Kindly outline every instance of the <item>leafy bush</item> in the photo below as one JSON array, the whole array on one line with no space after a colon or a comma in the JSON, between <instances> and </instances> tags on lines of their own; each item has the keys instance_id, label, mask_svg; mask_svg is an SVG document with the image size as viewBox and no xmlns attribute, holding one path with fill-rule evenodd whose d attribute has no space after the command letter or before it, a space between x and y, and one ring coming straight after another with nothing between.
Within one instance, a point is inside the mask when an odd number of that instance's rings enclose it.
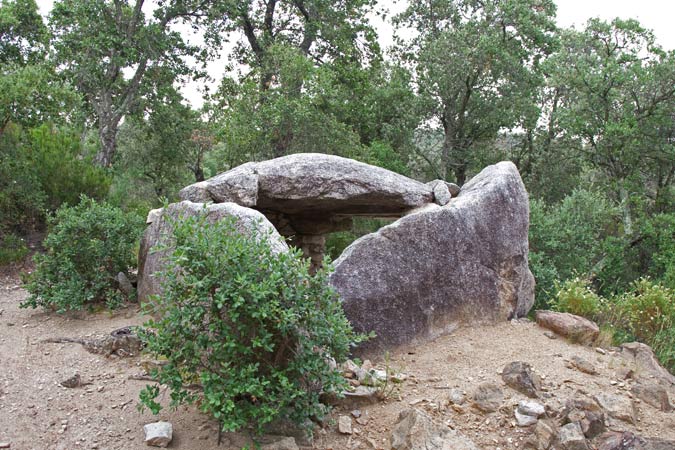
<instances>
[{"instance_id":1,"label":"leafy bush","mask_svg":"<svg viewBox=\"0 0 675 450\"><path fill-rule=\"evenodd\" d=\"M127 216L120 210L105 203L98 203L94 200L82 197L79 205L72 207L65 206L59 209L54 216L49 218L50 231L43 244L48 252L34 256L36 268L27 281L27 288L31 295L21 306L53 308L59 312L82 309L86 305L90 306L97 302L105 302L110 309L118 306L124 299L116 284L115 277L120 272L127 272L135 262L135 253L136 243L141 231L141 222L136 216Z\"/></svg>"},{"instance_id":2,"label":"leafy bush","mask_svg":"<svg viewBox=\"0 0 675 450\"><path fill-rule=\"evenodd\" d=\"M671 329L675 333L675 292L648 279L640 279L634 283L632 291L621 296L618 301L630 331L637 339L647 343L653 342L656 335L665 330Z\"/></svg>"},{"instance_id":3,"label":"leafy bush","mask_svg":"<svg viewBox=\"0 0 675 450\"><path fill-rule=\"evenodd\" d=\"M610 293L623 292L631 289L631 284L643 276L648 276L675 290L675 214L658 214L651 217L642 218L637 224L636 237L631 239L608 239L605 243L606 262L598 275L603 292Z\"/></svg>"},{"instance_id":4,"label":"leafy bush","mask_svg":"<svg viewBox=\"0 0 675 450\"><path fill-rule=\"evenodd\" d=\"M561 284L557 282L555 283L557 291L556 297L553 306L556 310L590 318L594 318L600 310L601 304L601 298L592 290L589 280L576 277L572 280L568 280Z\"/></svg>"},{"instance_id":5,"label":"leafy bush","mask_svg":"<svg viewBox=\"0 0 675 450\"><path fill-rule=\"evenodd\" d=\"M23 239L14 234L10 234L4 235L0 234L0 265L3 265L22 260L28 253L28 249Z\"/></svg>"},{"instance_id":6,"label":"leafy bush","mask_svg":"<svg viewBox=\"0 0 675 450\"><path fill-rule=\"evenodd\" d=\"M344 361L352 344L360 342L364 337L353 332L343 313L336 294L327 282L327 272L322 268L314 277L308 273L309 266L297 250L279 254L273 253L267 236L255 234L247 238L238 233L232 221L225 220L209 225L203 217L192 217L174 222L174 251L162 276L165 281L162 296L154 299L153 316L158 318L145 325L153 331L144 335L149 351L169 361L154 375L171 389L171 405L197 401L202 411L210 414L220 422L223 430L231 431L250 426L260 433L265 425L279 418L303 425L310 418L322 416L325 412L319 401L320 392L340 392L345 386L344 380L329 362L329 357ZM157 413L161 407L155 400L159 393L159 386L147 386L141 393L141 404ZM190 388L191 383L200 383L201 389L197 391Z\"/></svg>"},{"instance_id":7,"label":"leafy bush","mask_svg":"<svg viewBox=\"0 0 675 450\"><path fill-rule=\"evenodd\" d=\"M46 202L46 196L40 187L40 181L33 165L23 148L21 127L10 124L0 138L0 212L0 232L20 232L32 228L43 219Z\"/></svg>"},{"instance_id":8,"label":"leafy bush","mask_svg":"<svg viewBox=\"0 0 675 450\"><path fill-rule=\"evenodd\" d=\"M83 157L79 137L73 130L61 129L46 125L27 130L12 124L4 134L0 135L0 209L3 213L0 217L0 230L19 232L24 232L30 228L43 225L47 212L54 211L64 203L76 204L82 194L99 199L106 196L110 182L110 178L104 169L94 166L87 158Z\"/></svg>"},{"instance_id":9,"label":"leafy bush","mask_svg":"<svg viewBox=\"0 0 675 450\"><path fill-rule=\"evenodd\" d=\"M619 216L618 210L601 194L585 190L576 190L555 205L547 205L542 201L534 199L530 201L530 230L529 234L530 258L534 263L532 268L537 282L536 293L537 302L544 305L548 304L556 290L554 286L555 280L568 280L579 274L591 276L599 270L599 264L604 258L604 243L608 236L612 235Z\"/></svg>"}]
</instances>

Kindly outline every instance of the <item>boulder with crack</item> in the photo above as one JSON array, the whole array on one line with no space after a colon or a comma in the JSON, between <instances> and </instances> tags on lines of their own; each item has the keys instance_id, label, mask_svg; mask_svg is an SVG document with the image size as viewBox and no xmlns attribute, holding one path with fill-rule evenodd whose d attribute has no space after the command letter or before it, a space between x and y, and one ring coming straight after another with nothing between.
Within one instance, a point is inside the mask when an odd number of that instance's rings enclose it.
<instances>
[{"instance_id":1,"label":"boulder with crack","mask_svg":"<svg viewBox=\"0 0 675 450\"><path fill-rule=\"evenodd\" d=\"M528 267L528 242L529 208L527 193L515 165L509 162L503 162L486 168L461 188L460 194L445 206L428 205L371 234L364 236L349 246L335 263L335 271L331 277L331 283L340 294L347 316L358 332L374 331L377 337L363 345L362 350L379 350L402 344L430 339L453 330L462 323L493 322L524 316L532 306L534 299L534 279Z\"/></svg>"}]
</instances>

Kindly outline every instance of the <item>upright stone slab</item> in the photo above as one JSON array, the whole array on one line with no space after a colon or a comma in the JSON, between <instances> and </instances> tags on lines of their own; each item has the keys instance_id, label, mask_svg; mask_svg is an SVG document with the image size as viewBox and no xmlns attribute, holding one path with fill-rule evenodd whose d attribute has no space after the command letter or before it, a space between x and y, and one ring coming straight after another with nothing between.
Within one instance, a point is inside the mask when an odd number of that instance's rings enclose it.
<instances>
[{"instance_id":1,"label":"upright stone slab","mask_svg":"<svg viewBox=\"0 0 675 450\"><path fill-rule=\"evenodd\" d=\"M453 330L462 323L502 321L526 315L534 301L534 279L528 267L528 241L529 211L528 196L515 165L508 161L488 167L463 186L459 195L445 206L428 205L371 234L361 238L348 247L337 261L330 281L342 297L345 313L358 332L376 332L376 338L362 345L361 350L379 350L402 344L430 339Z\"/></svg>"},{"instance_id":2,"label":"upright stone slab","mask_svg":"<svg viewBox=\"0 0 675 450\"><path fill-rule=\"evenodd\" d=\"M165 268L167 254L171 249L159 250L157 247L167 243L171 236L172 231L171 220L175 220L179 217L189 217L205 213L209 222L214 223L229 217L236 218L235 226L243 234L249 235L256 229L259 235L268 235L274 252L280 253L288 251L288 247L283 239L268 220L258 211L231 203L206 204L184 201L170 205L164 210L153 210L148 218L149 225L142 238L139 253L138 298L140 302L146 301L149 296L161 293L161 281L157 275Z\"/></svg>"}]
</instances>

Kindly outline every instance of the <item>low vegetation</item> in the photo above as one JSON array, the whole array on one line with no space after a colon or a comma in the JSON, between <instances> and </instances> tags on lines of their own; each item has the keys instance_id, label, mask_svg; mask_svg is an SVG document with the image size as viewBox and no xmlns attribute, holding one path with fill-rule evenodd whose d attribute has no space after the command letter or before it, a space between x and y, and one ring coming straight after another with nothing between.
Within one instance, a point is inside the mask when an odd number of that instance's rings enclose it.
<instances>
[{"instance_id":1,"label":"low vegetation","mask_svg":"<svg viewBox=\"0 0 675 450\"><path fill-rule=\"evenodd\" d=\"M20 306L33 308L42 307L62 312L81 309L103 303L110 308L118 307L125 299L117 284L116 277L121 272L127 274L136 263L136 247L142 224L137 216L129 215L105 202L99 203L92 199L82 197L79 204L72 207L64 205L49 220L49 232L43 243L46 250L44 254L39 253L34 256L35 271L26 277L26 288L32 295Z\"/></svg>"},{"instance_id":2,"label":"low vegetation","mask_svg":"<svg viewBox=\"0 0 675 450\"><path fill-rule=\"evenodd\" d=\"M628 291L607 297L603 297L594 292L590 280L577 277L557 285L557 292L552 304L554 309L582 316L598 322L604 330L608 330L615 344L626 342L639 341L650 345L663 365L671 371L675 373L675 291L647 278L642 278L632 283Z\"/></svg>"},{"instance_id":3,"label":"low vegetation","mask_svg":"<svg viewBox=\"0 0 675 450\"><path fill-rule=\"evenodd\" d=\"M296 249L285 253L273 253L267 236L254 234L248 238L237 232L232 219L210 224L202 217L190 217L173 223L173 253L163 274L163 295L155 297L151 303L151 312L156 319L149 322L144 337L148 351L167 362L154 376L171 390L171 406L195 402L222 425L222 430L233 431L251 427L261 433L266 425L278 419L286 419L304 427L309 419L320 419L327 412L318 399L321 393L338 393L346 388L346 382L334 364L345 360L352 346L366 337L354 333L342 310L336 292L327 284L327 268L310 275L309 264ZM145 387L141 395L141 402L156 414L162 406L154 400L159 394L159 385Z\"/></svg>"}]
</instances>

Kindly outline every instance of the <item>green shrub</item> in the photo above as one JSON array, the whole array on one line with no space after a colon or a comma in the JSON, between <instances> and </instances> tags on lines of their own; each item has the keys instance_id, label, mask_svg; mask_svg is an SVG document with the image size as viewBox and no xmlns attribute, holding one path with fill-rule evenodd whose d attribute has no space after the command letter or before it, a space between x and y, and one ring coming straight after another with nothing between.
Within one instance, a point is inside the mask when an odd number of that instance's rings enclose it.
<instances>
[{"instance_id":1,"label":"green shrub","mask_svg":"<svg viewBox=\"0 0 675 450\"><path fill-rule=\"evenodd\" d=\"M561 283L555 283L557 293L553 305L554 309L558 311L565 312L593 319L599 313L601 306L601 298L592 290L589 280L578 277Z\"/></svg>"},{"instance_id":2,"label":"green shrub","mask_svg":"<svg viewBox=\"0 0 675 450\"><path fill-rule=\"evenodd\" d=\"M40 181L34 166L24 150L22 139L23 132L19 126L9 124L6 130L0 137L0 232L24 232L34 227L43 220L46 197L40 186Z\"/></svg>"},{"instance_id":3,"label":"green shrub","mask_svg":"<svg viewBox=\"0 0 675 450\"><path fill-rule=\"evenodd\" d=\"M28 253L28 249L24 240L16 235L14 234L8 234L4 235L0 234L0 265L3 265L23 260Z\"/></svg>"},{"instance_id":4,"label":"green shrub","mask_svg":"<svg viewBox=\"0 0 675 450\"><path fill-rule=\"evenodd\" d=\"M162 296L154 299L153 316L159 318L146 324L151 331L144 335L149 351L169 361L154 375L171 389L171 406L197 401L203 411L213 416L227 432L250 426L259 433L265 425L277 419L288 419L302 425L309 419L322 416L326 411L319 401L320 392L340 392L345 386L344 379L329 365L330 356L340 361L346 358L351 345L365 338L354 333L344 315L336 294L327 281L327 272L323 269L313 276L309 272L309 266L297 250L279 254L272 253L267 236L254 234L247 238L237 232L232 221L225 220L209 225L202 216L178 220L173 224L175 249L162 276L165 280ZM141 405L157 413L161 407L155 400L159 393L159 386L147 386L141 393ZM199 383L201 390L191 389L188 384Z\"/></svg>"},{"instance_id":5,"label":"green shrub","mask_svg":"<svg viewBox=\"0 0 675 450\"><path fill-rule=\"evenodd\" d=\"M76 204L82 194L98 199L105 198L110 184L110 178L104 169L94 166L89 159L83 156L79 136L75 131L64 128L57 128L46 124L33 129L24 129L17 125L11 125L0 138L0 231L24 233L28 229L42 226L48 212L52 212L65 203Z\"/></svg>"},{"instance_id":6,"label":"green shrub","mask_svg":"<svg viewBox=\"0 0 675 450\"><path fill-rule=\"evenodd\" d=\"M120 210L105 203L98 203L94 200L82 197L79 205L72 207L65 206L59 209L53 217L49 218L49 233L43 244L48 252L35 256L36 269L27 279L27 288L31 295L21 306L53 308L59 312L82 309L85 305L90 306L98 302L105 302L110 309L118 306L123 301L123 295L118 289L114 278L120 272L128 272L135 262L135 248L141 229L141 222L136 216L127 216Z\"/></svg>"},{"instance_id":7,"label":"green shrub","mask_svg":"<svg viewBox=\"0 0 675 450\"><path fill-rule=\"evenodd\" d=\"M530 258L533 263L532 268L537 282L536 293L537 302L544 305L554 300L552 296L557 290L554 285L555 280L568 280L580 273L591 277L598 271L605 255L604 241L612 235L619 216L617 208L613 207L605 197L595 192L577 189L558 203L548 206L542 201L534 199L530 200L530 227L529 234Z\"/></svg>"},{"instance_id":8,"label":"green shrub","mask_svg":"<svg viewBox=\"0 0 675 450\"><path fill-rule=\"evenodd\" d=\"M28 138L25 146L27 153L37 177L40 181L40 187L46 196L48 211L54 211L64 204L76 204L82 194L97 199L104 199L109 189L111 180L105 170L93 164L90 158L86 158L82 153L79 133L68 129L58 129L48 125L44 125L28 131Z\"/></svg>"},{"instance_id":9,"label":"green shrub","mask_svg":"<svg viewBox=\"0 0 675 450\"><path fill-rule=\"evenodd\" d=\"M632 291L624 294L618 298L618 304L627 323L630 332L640 341L651 344L659 333L669 329L675 332L675 292L663 286L648 279L641 279L634 282Z\"/></svg>"}]
</instances>

